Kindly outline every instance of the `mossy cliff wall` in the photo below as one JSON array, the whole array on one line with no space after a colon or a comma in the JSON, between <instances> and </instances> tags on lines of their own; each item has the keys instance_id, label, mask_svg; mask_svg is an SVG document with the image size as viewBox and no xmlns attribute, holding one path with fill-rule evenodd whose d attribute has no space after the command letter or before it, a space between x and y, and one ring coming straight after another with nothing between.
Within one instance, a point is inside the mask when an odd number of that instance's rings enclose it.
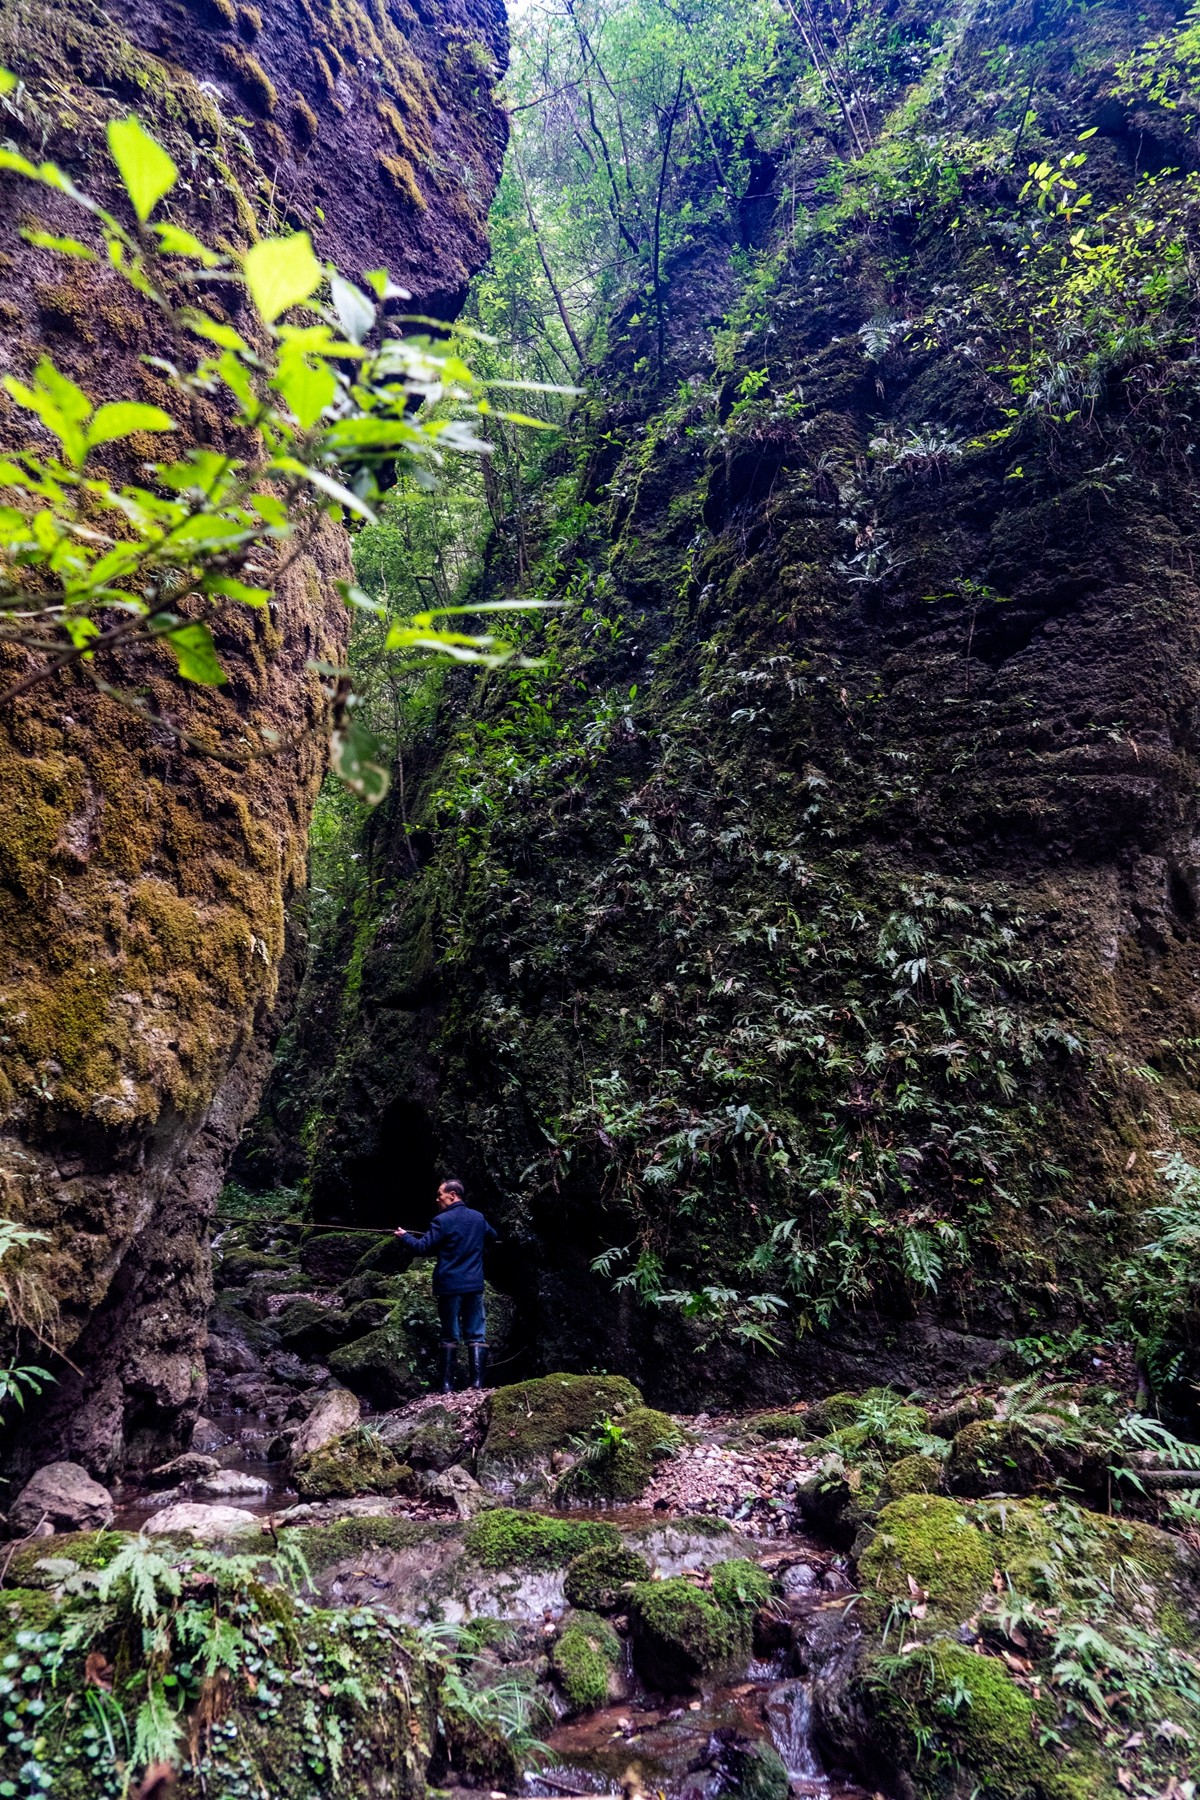
<instances>
[{"instance_id":1,"label":"mossy cliff wall","mask_svg":"<svg viewBox=\"0 0 1200 1800\"><path fill-rule=\"evenodd\" d=\"M569 604L545 633L546 671L464 701L418 817L418 872L398 820L386 899L359 937L353 990L310 992L271 1103L312 1145L313 1194L332 1213L352 1213L413 1116L508 1229L528 1330L550 1366L621 1367L657 1402L851 1379L931 1380L984 1364L1009 1340L1111 1318L1114 1274L1158 1191L1153 1152L1198 1129L1195 1046L1200 1033L1200 657L1192 303L1172 275L1191 255L1195 108L1154 71L1171 60L1175 18L1120 3L1039 8L997 4L854 7L847 60L865 97L858 155L812 79L778 98L779 209L771 225L744 219L752 249L709 239L672 275L668 366L656 370L652 324L631 311L615 325L609 359L562 462L536 591ZM1029 161L1086 155L1077 187L1025 185ZM633 1278L615 1294L590 1259L612 1247L609 1272Z\"/></svg>"},{"instance_id":2,"label":"mossy cliff wall","mask_svg":"<svg viewBox=\"0 0 1200 1800\"><path fill-rule=\"evenodd\" d=\"M324 762L326 700L310 659L341 660L346 624L332 581L347 572L347 545L333 527L285 574L270 612L217 626L228 686L183 697L152 654L122 674L199 740L236 748L241 734L273 729L284 749L266 760L209 760L67 677L32 691L0 718L0 1211L50 1234L52 1250L35 1258L61 1310L57 1339L82 1374L64 1368L15 1458L64 1453L103 1473L171 1448L202 1403L204 1320L211 1294L206 1226L229 1151L266 1072L266 1034L291 982L287 902L303 879L309 813ZM178 215L215 243L246 244L259 230L301 227L351 277L385 264L422 311L450 311L484 252L486 211L506 136L492 88L505 57L504 9L491 1L275 0L264 9L217 0L177 4L27 6L0 5L0 60L22 78L3 125L23 151L55 159L89 191L111 197L104 125L135 108L185 170ZM154 328L116 281L28 246L17 234L36 214L58 229L80 230L63 205L6 179L0 233L3 366L24 375L43 346L96 397L165 398L142 353L156 350ZM7 401L0 410L4 441L19 441L28 428ZM23 670L15 650L0 657L3 685ZM195 424L220 440L217 415Z\"/></svg>"}]
</instances>

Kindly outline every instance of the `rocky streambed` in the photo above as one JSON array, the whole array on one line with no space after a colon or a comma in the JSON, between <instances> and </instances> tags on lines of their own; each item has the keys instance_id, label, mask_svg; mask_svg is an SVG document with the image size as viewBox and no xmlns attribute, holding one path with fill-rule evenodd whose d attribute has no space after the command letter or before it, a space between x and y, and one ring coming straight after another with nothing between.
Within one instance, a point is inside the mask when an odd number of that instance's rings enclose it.
<instances>
[{"instance_id":1,"label":"rocky streambed","mask_svg":"<svg viewBox=\"0 0 1200 1800\"><path fill-rule=\"evenodd\" d=\"M742 1416L666 1415L620 1375L560 1373L445 1397L420 1392L432 1307L427 1276L386 1265L393 1253L314 1235L278 1253L239 1235L225 1245L226 1275L214 1323L211 1410L186 1453L112 1493L69 1463L39 1471L9 1510L10 1543L0 1551L0 1794L247 1796L308 1800L469 1789L495 1797L663 1794L667 1800L764 1800L882 1794L892 1800L1191 1800L1200 1726L1200 1582L1194 1449L1132 1411L1119 1371L916 1396L880 1389L795 1400L779 1410Z\"/></svg>"}]
</instances>

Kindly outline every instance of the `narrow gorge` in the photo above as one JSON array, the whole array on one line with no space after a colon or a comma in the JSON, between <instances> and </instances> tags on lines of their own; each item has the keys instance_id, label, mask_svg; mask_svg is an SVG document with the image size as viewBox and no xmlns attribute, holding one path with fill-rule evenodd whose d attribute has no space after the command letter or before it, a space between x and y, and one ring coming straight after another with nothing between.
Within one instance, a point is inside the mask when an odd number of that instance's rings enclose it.
<instances>
[{"instance_id":1,"label":"narrow gorge","mask_svg":"<svg viewBox=\"0 0 1200 1800\"><path fill-rule=\"evenodd\" d=\"M554 0L505 12L484 0L157 0L151 8L0 8L4 260L0 656L0 1285L9 1367L0 1380L0 1795L545 1800L1194 1800L1200 1775L1200 663L1197 300L1200 27L1191 13L1112 0ZM490 1223L481 1387L448 1343L443 1276L395 1230L425 1231L448 1177Z\"/></svg>"}]
</instances>

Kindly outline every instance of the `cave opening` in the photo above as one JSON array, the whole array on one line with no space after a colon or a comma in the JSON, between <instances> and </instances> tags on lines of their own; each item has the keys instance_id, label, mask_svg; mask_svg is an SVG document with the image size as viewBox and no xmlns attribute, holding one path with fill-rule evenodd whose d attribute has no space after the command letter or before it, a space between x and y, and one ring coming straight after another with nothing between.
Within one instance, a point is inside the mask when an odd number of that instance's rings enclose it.
<instances>
[{"instance_id":1,"label":"cave opening","mask_svg":"<svg viewBox=\"0 0 1200 1800\"><path fill-rule=\"evenodd\" d=\"M438 1161L432 1126L422 1106L410 1100L403 1099L392 1102L381 1115L373 1139L359 1151L348 1150L342 1158L340 1171L342 1203L336 1209L345 1218L365 1227L399 1226L424 1231L434 1214L437 1183L445 1173Z\"/></svg>"}]
</instances>

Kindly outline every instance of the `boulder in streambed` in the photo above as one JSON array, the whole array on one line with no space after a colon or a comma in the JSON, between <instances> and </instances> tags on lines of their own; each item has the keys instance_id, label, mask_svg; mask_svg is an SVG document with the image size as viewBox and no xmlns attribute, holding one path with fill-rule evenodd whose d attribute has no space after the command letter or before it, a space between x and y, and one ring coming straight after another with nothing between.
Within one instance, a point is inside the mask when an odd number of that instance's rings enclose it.
<instances>
[{"instance_id":1,"label":"boulder in streambed","mask_svg":"<svg viewBox=\"0 0 1200 1800\"><path fill-rule=\"evenodd\" d=\"M361 1404L358 1397L345 1388L333 1388L320 1396L305 1420L296 1429L291 1439L290 1456L293 1462L321 1450L342 1434L353 1429L361 1419Z\"/></svg>"},{"instance_id":2,"label":"boulder in streambed","mask_svg":"<svg viewBox=\"0 0 1200 1800\"><path fill-rule=\"evenodd\" d=\"M302 1500L314 1500L375 1494L388 1494L412 1487L413 1469L399 1459L372 1427L360 1425L338 1436L318 1449L295 1459L292 1465L293 1480Z\"/></svg>"},{"instance_id":3,"label":"boulder in streambed","mask_svg":"<svg viewBox=\"0 0 1200 1800\"><path fill-rule=\"evenodd\" d=\"M750 1654L753 1611L772 1584L754 1565L739 1560L713 1565L711 1590L703 1589L685 1577L638 1583L630 1590L629 1609L635 1664L648 1687L670 1694L692 1690L704 1675L727 1669Z\"/></svg>"},{"instance_id":4,"label":"boulder in streambed","mask_svg":"<svg viewBox=\"0 0 1200 1800\"><path fill-rule=\"evenodd\" d=\"M178 1534L197 1542L220 1542L229 1538L261 1533L263 1526L262 1519L244 1509L228 1505L180 1502L153 1513L144 1522L142 1530L146 1535L153 1536Z\"/></svg>"},{"instance_id":5,"label":"boulder in streambed","mask_svg":"<svg viewBox=\"0 0 1200 1800\"><path fill-rule=\"evenodd\" d=\"M153 1469L146 1478L148 1485L155 1488L172 1488L181 1483L199 1480L216 1473L221 1467L217 1457L194 1451L188 1451Z\"/></svg>"},{"instance_id":6,"label":"boulder in streambed","mask_svg":"<svg viewBox=\"0 0 1200 1800\"><path fill-rule=\"evenodd\" d=\"M367 1320L378 1315L357 1310L363 1299L359 1277L344 1285L342 1298L356 1301L344 1315L347 1327L342 1343L328 1357L330 1370L336 1379L381 1412L397 1408L423 1394L435 1365L440 1329L430 1267L421 1265L402 1274L383 1277L373 1284L380 1291L371 1298L387 1302L384 1319L364 1331ZM513 1314L512 1302L491 1288L484 1287L492 1355L502 1356L510 1333Z\"/></svg>"},{"instance_id":7,"label":"boulder in streambed","mask_svg":"<svg viewBox=\"0 0 1200 1800\"><path fill-rule=\"evenodd\" d=\"M207 1497L217 1499L226 1498L260 1499L271 1491L271 1484L263 1478L246 1472L232 1469L218 1469L199 1480L196 1485L199 1493Z\"/></svg>"},{"instance_id":8,"label":"boulder in streambed","mask_svg":"<svg viewBox=\"0 0 1200 1800\"><path fill-rule=\"evenodd\" d=\"M477 1473L482 1485L494 1492L530 1498L549 1492L607 1420L622 1428L621 1419L644 1407L641 1394L633 1384L621 1376L586 1376L558 1373L495 1390L487 1435L479 1455Z\"/></svg>"},{"instance_id":9,"label":"boulder in streambed","mask_svg":"<svg viewBox=\"0 0 1200 1800\"><path fill-rule=\"evenodd\" d=\"M114 1514L113 1501L108 1489L94 1480L82 1466L68 1461L47 1464L34 1474L18 1495L9 1512L9 1528L14 1536L28 1535L46 1523L55 1532L103 1529L111 1524Z\"/></svg>"},{"instance_id":10,"label":"boulder in streambed","mask_svg":"<svg viewBox=\"0 0 1200 1800\"><path fill-rule=\"evenodd\" d=\"M626 1686L621 1677L622 1646L615 1630L604 1618L585 1612L569 1614L550 1650L550 1665L560 1690L573 1711L591 1710L625 1698Z\"/></svg>"}]
</instances>

